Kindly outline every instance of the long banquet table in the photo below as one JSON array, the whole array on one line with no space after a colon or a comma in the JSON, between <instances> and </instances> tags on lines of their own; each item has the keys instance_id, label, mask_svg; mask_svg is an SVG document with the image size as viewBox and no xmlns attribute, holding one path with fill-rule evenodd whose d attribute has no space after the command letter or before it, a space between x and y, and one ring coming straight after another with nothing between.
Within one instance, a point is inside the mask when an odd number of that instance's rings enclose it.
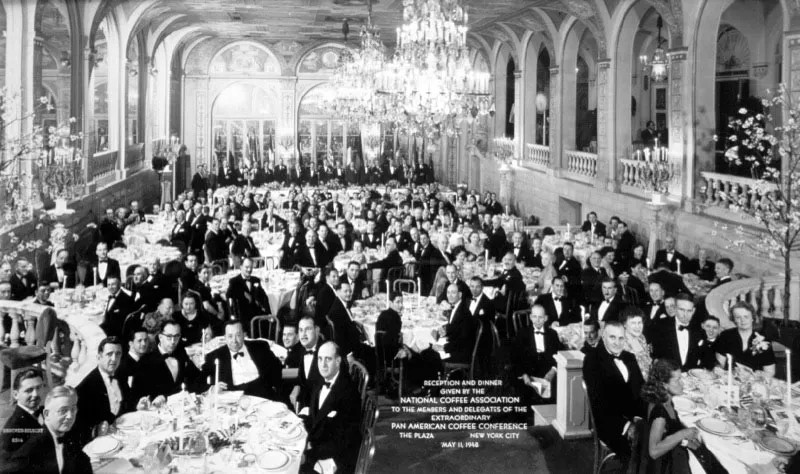
<instances>
[{"instance_id":1,"label":"long banquet table","mask_svg":"<svg viewBox=\"0 0 800 474\"><path fill-rule=\"evenodd\" d=\"M216 401L212 392L199 395L182 392L169 397L165 405L151 411L139 411L126 414L118 418L109 434L96 438L83 449L91 458L95 474L112 474L162 472L199 473L212 472L275 473L299 473L307 436L302 420L282 403L245 395L240 392L221 392Z\"/></svg>"}]
</instances>

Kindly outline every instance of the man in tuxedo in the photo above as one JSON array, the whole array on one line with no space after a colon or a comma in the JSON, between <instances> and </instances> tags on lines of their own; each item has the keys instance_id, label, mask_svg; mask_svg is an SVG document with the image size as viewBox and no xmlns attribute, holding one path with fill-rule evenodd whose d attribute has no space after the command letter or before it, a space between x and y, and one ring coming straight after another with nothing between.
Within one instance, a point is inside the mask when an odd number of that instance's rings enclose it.
<instances>
[{"instance_id":1,"label":"man in tuxedo","mask_svg":"<svg viewBox=\"0 0 800 474\"><path fill-rule=\"evenodd\" d=\"M602 294L598 290L603 280L607 275L605 269L601 267L601 262L602 258L598 252L592 252L589 258L589 263L586 268L581 271L581 284L583 301L589 303L596 303L602 301Z\"/></svg>"},{"instance_id":2,"label":"man in tuxedo","mask_svg":"<svg viewBox=\"0 0 800 474\"><path fill-rule=\"evenodd\" d=\"M323 332L327 337L331 335L331 329L327 327L326 318L330 311L333 304L336 299L336 290L339 286L339 272L334 268L329 268L324 271L323 275L324 279L320 282L316 291L316 297L315 316L317 325L323 328Z\"/></svg>"},{"instance_id":3,"label":"man in tuxedo","mask_svg":"<svg viewBox=\"0 0 800 474\"><path fill-rule=\"evenodd\" d=\"M216 217L210 220L209 227L204 240L204 249L206 261L210 264L219 260L222 260L228 258L228 243L220 228L220 220Z\"/></svg>"},{"instance_id":4,"label":"man in tuxedo","mask_svg":"<svg viewBox=\"0 0 800 474\"><path fill-rule=\"evenodd\" d=\"M710 315L701 323L701 328L703 332L703 341L699 344L699 357L701 361L701 366L705 367L712 368L717 364L715 344L721 330L720 320L716 316Z\"/></svg>"},{"instance_id":5,"label":"man in tuxedo","mask_svg":"<svg viewBox=\"0 0 800 474\"><path fill-rule=\"evenodd\" d=\"M502 256L507 244L507 239L505 231L502 226L500 217L496 214L492 219L492 227L488 233L487 244L486 246L489 251L489 257L496 260Z\"/></svg>"},{"instance_id":6,"label":"man in tuxedo","mask_svg":"<svg viewBox=\"0 0 800 474\"><path fill-rule=\"evenodd\" d=\"M347 283L351 286L352 292L352 296L351 301L355 301L363 299L366 297L364 292L365 286L364 278L361 274L360 264L354 260L348 263L345 277L342 281Z\"/></svg>"},{"instance_id":7,"label":"man in tuxedo","mask_svg":"<svg viewBox=\"0 0 800 474\"><path fill-rule=\"evenodd\" d=\"M486 212L493 215L498 214L503 214L503 207L496 199L496 194L491 192L489 200L486 204Z\"/></svg>"},{"instance_id":8,"label":"man in tuxedo","mask_svg":"<svg viewBox=\"0 0 800 474\"><path fill-rule=\"evenodd\" d=\"M536 303L544 308L547 318L546 324L549 328L554 322L557 326L562 325L567 325L572 323L581 322L581 311L576 301L566 294L566 285L563 279L559 277L553 277L551 284L551 292L541 295L537 298Z\"/></svg>"},{"instance_id":9,"label":"man in tuxedo","mask_svg":"<svg viewBox=\"0 0 800 474\"><path fill-rule=\"evenodd\" d=\"M695 303L691 296L686 294L681 294L676 297L678 309L677 317L662 319L655 323L655 328L651 331L649 339L652 345L652 354L654 359L661 358L673 360L681 366L681 370L685 372L695 368L701 368L712 369L713 365L709 359L703 360L702 342L704 338L702 331L689 326L695 311Z\"/></svg>"},{"instance_id":10,"label":"man in tuxedo","mask_svg":"<svg viewBox=\"0 0 800 474\"><path fill-rule=\"evenodd\" d=\"M14 409L0 432L0 464L2 464L28 440L34 435L43 432L42 404L45 391L43 375L39 369L29 368L19 372L13 381L11 386L12 396L15 402Z\"/></svg>"},{"instance_id":11,"label":"man in tuxedo","mask_svg":"<svg viewBox=\"0 0 800 474\"><path fill-rule=\"evenodd\" d=\"M231 246L231 254L235 259L252 258L259 257L260 253L251 236L251 224L247 221L243 221L241 227L241 232L235 237Z\"/></svg>"},{"instance_id":12,"label":"man in tuxedo","mask_svg":"<svg viewBox=\"0 0 800 474\"><path fill-rule=\"evenodd\" d=\"M386 238L385 245L386 258L372 262L367 265L367 270L379 269L383 270L381 277L381 288L384 288L384 281L386 281L388 270L392 268L403 266L403 260L397 248L395 237L391 236Z\"/></svg>"},{"instance_id":13,"label":"man in tuxedo","mask_svg":"<svg viewBox=\"0 0 800 474\"><path fill-rule=\"evenodd\" d=\"M298 368L303 360L299 351L295 351L295 348L301 346L299 341L298 328L297 323L286 323L282 328L281 341L282 345L287 351L287 356L283 363L283 368Z\"/></svg>"},{"instance_id":14,"label":"man in tuxedo","mask_svg":"<svg viewBox=\"0 0 800 474\"><path fill-rule=\"evenodd\" d=\"M475 339L479 321L471 316L468 303L463 298L463 294L456 283L447 286L447 300L451 308L448 312L448 323L438 331L438 337L447 336L447 342L444 346L444 351L450 355L444 362L463 363L470 363L475 344Z\"/></svg>"},{"instance_id":15,"label":"man in tuxedo","mask_svg":"<svg viewBox=\"0 0 800 474\"><path fill-rule=\"evenodd\" d=\"M17 473L60 474L92 474L92 467L89 459L73 436L67 436L75 422L78 406L78 397L75 390L71 387L63 385L52 388L45 400L43 413L44 423L44 429L42 433L34 435L21 446L0 469L2 472Z\"/></svg>"},{"instance_id":16,"label":"man in tuxedo","mask_svg":"<svg viewBox=\"0 0 800 474\"><path fill-rule=\"evenodd\" d=\"M556 252L557 258L555 265L558 275L563 278L566 284L569 295L577 301L581 299L581 280L582 266L578 260L574 256L574 245L569 242L565 242L562 247L562 252Z\"/></svg>"},{"instance_id":17,"label":"man in tuxedo","mask_svg":"<svg viewBox=\"0 0 800 474\"><path fill-rule=\"evenodd\" d=\"M280 253L280 266L284 269L290 269L295 263L299 264L300 251L303 245L302 238L299 233L300 231L300 227L297 221L293 219L288 223L288 230L284 237L284 241Z\"/></svg>"},{"instance_id":18,"label":"man in tuxedo","mask_svg":"<svg viewBox=\"0 0 800 474\"><path fill-rule=\"evenodd\" d=\"M512 242L506 246L506 252L513 252L517 261L523 263L526 267L531 265L532 254L529 248L525 245L524 245L522 233L517 231L512 234Z\"/></svg>"},{"instance_id":19,"label":"man in tuxedo","mask_svg":"<svg viewBox=\"0 0 800 474\"><path fill-rule=\"evenodd\" d=\"M605 326L601 343L593 350L586 353L582 370L598 436L625 464L631 455L631 445L629 440L633 435L633 423L644 415L644 407L640 399L640 393L644 380L634 355L623 350L625 337L624 326L618 321L608 321Z\"/></svg>"},{"instance_id":20,"label":"man in tuxedo","mask_svg":"<svg viewBox=\"0 0 800 474\"><path fill-rule=\"evenodd\" d=\"M134 302L134 309L146 312L151 312L157 307L159 300L159 293L148 280L149 274L148 269L141 265L136 265L133 272L133 281L130 290L130 296Z\"/></svg>"},{"instance_id":21,"label":"man in tuxedo","mask_svg":"<svg viewBox=\"0 0 800 474\"><path fill-rule=\"evenodd\" d=\"M183 348L179 346L181 338L181 327L176 321L168 319L162 322L158 336L158 344L155 350L140 358L138 370L134 376L132 390L135 400L145 396L153 402L164 402L168 396L180 392L184 385L189 392L196 392L206 387L201 378L201 373L190 359Z\"/></svg>"},{"instance_id":22,"label":"man in tuxedo","mask_svg":"<svg viewBox=\"0 0 800 474\"><path fill-rule=\"evenodd\" d=\"M556 363L554 357L557 352L564 349L557 333L552 328L546 327L548 317L543 306L537 303L531 309L530 318L531 326L525 330L520 330L517 335L512 350L513 372L516 379L520 381L520 393L525 394L525 405L544 403L549 400L556 400L555 391ZM550 396L544 398L544 393L540 394L525 389L524 386L533 389L535 378L543 379L551 385Z\"/></svg>"},{"instance_id":23,"label":"man in tuxedo","mask_svg":"<svg viewBox=\"0 0 800 474\"><path fill-rule=\"evenodd\" d=\"M715 263L708 259L707 250L702 248L698 250L698 259L692 259L690 263L690 268L689 272L697 275L701 280L712 281L715 279Z\"/></svg>"},{"instance_id":24,"label":"man in tuxedo","mask_svg":"<svg viewBox=\"0 0 800 474\"><path fill-rule=\"evenodd\" d=\"M722 258L717 261L715 266L716 282L713 288L716 288L724 284L731 282L732 280L731 272L732 272L734 265L732 260L728 258Z\"/></svg>"},{"instance_id":25,"label":"man in tuxedo","mask_svg":"<svg viewBox=\"0 0 800 474\"><path fill-rule=\"evenodd\" d=\"M310 229L305 233L305 245L298 250L298 260L294 263L296 263L303 267L324 268L329 262L329 256L324 247L319 241L317 233L314 230Z\"/></svg>"},{"instance_id":26,"label":"man in tuxedo","mask_svg":"<svg viewBox=\"0 0 800 474\"><path fill-rule=\"evenodd\" d=\"M580 351L586 354L590 351L595 350L600 341L600 326L598 322L590 319L586 319L583 324L584 344Z\"/></svg>"},{"instance_id":27,"label":"man in tuxedo","mask_svg":"<svg viewBox=\"0 0 800 474\"><path fill-rule=\"evenodd\" d=\"M642 307L644 313L643 318L645 323L646 331L649 336L649 329L655 323L660 320L668 317L664 300L665 293L660 283L656 282L652 282L648 285L649 299Z\"/></svg>"},{"instance_id":28,"label":"man in tuxedo","mask_svg":"<svg viewBox=\"0 0 800 474\"><path fill-rule=\"evenodd\" d=\"M376 220L368 220L366 233L362 234L362 239L364 243L365 247L372 249L377 249L381 244L381 238L379 234L376 230Z\"/></svg>"},{"instance_id":29,"label":"man in tuxedo","mask_svg":"<svg viewBox=\"0 0 800 474\"><path fill-rule=\"evenodd\" d=\"M206 176L205 165L203 164L199 164L197 170L192 179L191 187L194 192L196 196L204 196L208 188L208 180Z\"/></svg>"},{"instance_id":30,"label":"man in tuxedo","mask_svg":"<svg viewBox=\"0 0 800 474\"><path fill-rule=\"evenodd\" d=\"M298 329L300 345L293 348L289 357L297 357L300 361L298 375L298 382L292 390L289 398L292 406L307 406L310 400L313 387L321 380L317 360L317 352L321 344L320 337L321 332L319 326L315 323L314 318L309 315L305 315L298 321Z\"/></svg>"},{"instance_id":31,"label":"man in tuxedo","mask_svg":"<svg viewBox=\"0 0 800 474\"><path fill-rule=\"evenodd\" d=\"M104 319L100 327L110 336L122 337L123 327L127 316L136 309L134 300L122 290L119 276L111 276L107 278L109 296L104 315Z\"/></svg>"},{"instance_id":32,"label":"man in tuxedo","mask_svg":"<svg viewBox=\"0 0 800 474\"><path fill-rule=\"evenodd\" d=\"M470 295L471 293L468 284L462 280L459 276L457 267L452 264L445 266L445 274L447 281L442 290L437 296L437 304L447 300L448 291L448 287L453 284L457 286L462 295Z\"/></svg>"},{"instance_id":33,"label":"man in tuxedo","mask_svg":"<svg viewBox=\"0 0 800 474\"><path fill-rule=\"evenodd\" d=\"M87 374L76 389L78 396L78 412L74 429L82 446L87 444L95 437L97 426L104 422L111 424L119 416L136 408L136 404L132 396L126 377L120 377L118 371L123 351L122 341L112 336L102 340L98 346L97 361L97 367Z\"/></svg>"},{"instance_id":34,"label":"man in tuxedo","mask_svg":"<svg viewBox=\"0 0 800 474\"><path fill-rule=\"evenodd\" d=\"M278 165L274 166L274 181L281 183L286 183L288 175L287 172L287 168L285 164L283 159L281 159Z\"/></svg>"},{"instance_id":35,"label":"man in tuxedo","mask_svg":"<svg viewBox=\"0 0 800 474\"><path fill-rule=\"evenodd\" d=\"M178 209L175 214L175 222L170 234L170 242L174 245L182 245L184 249L188 249L190 244L191 236L191 227L190 223L186 221L186 216L184 210Z\"/></svg>"},{"instance_id":36,"label":"man in tuxedo","mask_svg":"<svg viewBox=\"0 0 800 474\"><path fill-rule=\"evenodd\" d=\"M420 250L416 260L419 262L419 277L421 284L421 293L426 296L431 292L437 271L441 266L445 264L445 259L441 251L431 244L428 232L423 230L419 232L420 246Z\"/></svg>"},{"instance_id":37,"label":"man in tuxedo","mask_svg":"<svg viewBox=\"0 0 800 474\"><path fill-rule=\"evenodd\" d=\"M122 277L118 260L108 257L108 244L104 242L99 242L96 247L96 251L97 261L96 265L90 268L90 275L87 275L88 282L87 285L92 285L101 284L107 287L107 281L110 276Z\"/></svg>"},{"instance_id":38,"label":"man in tuxedo","mask_svg":"<svg viewBox=\"0 0 800 474\"><path fill-rule=\"evenodd\" d=\"M508 252L502 259L503 270L500 276L496 278L484 281L484 286L500 288L501 293L508 296L510 292L520 293L525 291L525 284L521 273L516 266L516 259L513 253Z\"/></svg>"},{"instance_id":39,"label":"man in tuxedo","mask_svg":"<svg viewBox=\"0 0 800 474\"><path fill-rule=\"evenodd\" d=\"M219 348L206 355L202 370L205 378L211 378L213 384L218 385L220 390L244 391L245 395L251 395L276 401L280 401L281 373L281 362L272 352L268 343L264 341L254 340L245 341L242 322L237 320L226 321L225 328L225 346ZM214 379L217 360L219 365L219 380Z\"/></svg>"},{"instance_id":40,"label":"man in tuxedo","mask_svg":"<svg viewBox=\"0 0 800 474\"><path fill-rule=\"evenodd\" d=\"M143 325L138 325L127 330L128 346L128 352L123 353L116 372L117 376L125 379L129 388L132 384L134 375L138 369L139 362L144 355L148 352L150 343L149 333Z\"/></svg>"},{"instance_id":41,"label":"man in tuxedo","mask_svg":"<svg viewBox=\"0 0 800 474\"><path fill-rule=\"evenodd\" d=\"M49 299L51 292L50 286L45 283L39 284L39 285L34 298L33 303L39 305L53 307L54 305Z\"/></svg>"},{"instance_id":42,"label":"man in tuxedo","mask_svg":"<svg viewBox=\"0 0 800 474\"><path fill-rule=\"evenodd\" d=\"M346 356L349 363L356 359L361 360L368 369L374 369L374 349L362 342L361 332L352 317L352 315L345 302L350 298L352 290L348 283L341 283L339 286L327 315L333 326L331 329L334 337L330 339L337 343L342 351Z\"/></svg>"},{"instance_id":43,"label":"man in tuxedo","mask_svg":"<svg viewBox=\"0 0 800 474\"><path fill-rule=\"evenodd\" d=\"M615 281L611 278L605 277L601 284L601 288L603 299L601 302L592 304L590 313L593 320L606 323L610 321L619 321L620 312L624 305L621 298L617 294L617 289Z\"/></svg>"},{"instance_id":44,"label":"man in tuxedo","mask_svg":"<svg viewBox=\"0 0 800 474\"><path fill-rule=\"evenodd\" d=\"M27 259L21 258L17 260L14 273L9 278L12 288L12 299L20 301L35 295L37 288L37 280L35 275L30 269L30 265Z\"/></svg>"},{"instance_id":45,"label":"man in tuxedo","mask_svg":"<svg viewBox=\"0 0 800 474\"><path fill-rule=\"evenodd\" d=\"M592 211L587 216L587 220L583 223L581 228L581 232L588 233L590 236L593 235L600 237L606 237L606 226L602 222L598 221L597 214Z\"/></svg>"},{"instance_id":46,"label":"man in tuxedo","mask_svg":"<svg viewBox=\"0 0 800 474\"><path fill-rule=\"evenodd\" d=\"M265 211L261 219L261 229L272 232L286 232L288 227L286 220L275 214L274 208L270 204Z\"/></svg>"},{"instance_id":47,"label":"man in tuxedo","mask_svg":"<svg viewBox=\"0 0 800 474\"><path fill-rule=\"evenodd\" d=\"M320 347L317 357L321 380L313 389L308 406L301 411L308 434L305 461L302 467L302 472L314 472L314 466L319 460L332 459L336 467L336 473L350 474L354 472L361 440L361 434L359 430L361 415L361 398L356 386L347 375L341 371L342 362L341 351L335 343L327 342Z\"/></svg>"},{"instance_id":48,"label":"man in tuxedo","mask_svg":"<svg viewBox=\"0 0 800 474\"><path fill-rule=\"evenodd\" d=\"M253 264L251 260L246 258L242 262L240 268L240 274L230 279L228 289L226 295L227 300L232 301L238 313L238 318L242 323L245 328L250 328L250 321L254 316L272 314L268 298L259 278L252 276Z\"/></svg>"},{"instance_id":49,"label":"man in tuxedo","mask_svg":"<svg viewBox=\"0 0 800 474\"><path fill-rule=\"evenodd\" d=\"M57 252L55 263L48 266L43 273L41 278L42 282L50 285L52 289L69 288L75 288L75 275L74 270L66 269L66 264L68 256L68 252L66 249L62 249Z\"/></svg>"},{"instance_id":50,"label":"man in tuxedo","mask_svg":"<svg viewBox=\"0 0 800 474\"><path fill-rule=\"evenodd\" d=\"M689 260L682 254L675 249L675 240L674 236L668 236L665 240L665 249L659 250L656 253L654 264L654 268L658 268L662 262L666 262L669 269L674 272L679 271L679 269L684 272L690 270L689 266Z\"/></svg>"},{"instance_id":51,"label":"man in tuxedo","mask_svg":"<svg viewBox=\"0 0 800 474\"><path fill-rule=\"evenodd\" d=\"M343 221L336 224L336 230L333 242L335 242L336 253L343 252L347 252L352 250L353 242L352 237L348 234L346 225Z\"/></svg>"},{"instance_id":52,"label":"man in tuxedo","mask_svg":"<svg viewBox=\"0 0 800 474\"><path fill-rule=\"evenodd\" d=\"M623 263L627 265L633 255L633 250L636 245L636 240L632 233L629 230L626 222L622 221L618 225L618 241L616 250L616 254Z\"/></svg>"}]
</instances>

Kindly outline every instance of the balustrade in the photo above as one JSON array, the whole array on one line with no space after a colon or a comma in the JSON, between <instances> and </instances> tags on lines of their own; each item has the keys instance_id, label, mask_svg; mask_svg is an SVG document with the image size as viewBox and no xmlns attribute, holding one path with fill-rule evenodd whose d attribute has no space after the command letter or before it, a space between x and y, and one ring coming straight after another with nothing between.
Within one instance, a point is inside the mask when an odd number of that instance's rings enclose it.
<instances>
[{"instance_id":1,"label":"balustrade","mask_svg":"<svg viewBox=\"0 0 800 474\"><path fill-rule=\"evenodd\" d=\"M145 157L144 148L144 144L137 144L126 148L125 161L125 167L131 174L140 170L144 167Z\"/></svg>"},{"instance_id":2,"label":"balustrade","mask_svg":"<svg viewBox=\"0 0 800 474\"><path fill-rule=\"evenodd\" d=\"M710 172L701 172L701 177L706 182L699 195L706 207L720 208L728 210L734 210L751 211L757 208L765 193L770 190L775 189L775 185L759 185L757 180L749 178Z\"/></svg>"},{"instance_id":3,"label":"balustrade","mask_svg":"<svg viewBox=\"0 0 800 474\"><path fill-rule=\"evenodd\" d=\"M712 290L706 297L706 306L709 314L720 317L723 328L733 327L733 323L728 316L730 307L739 301L745 301L751 304L762 318L783 318L783 312L784 276L771 276L762 278L749 278L737 280L723 285ZM790 319L800 322L800 279L796 276L791 280L790 299Z\"/></svg>"},{"instance_id":4,"label":"balustrade","mask_svg":"<svg viewBox=\"0 0 800 474\"><path fill-rule=\"evenodd\" d=\"M564 152L566 157L567 164L566 171L568 176L579 180L589 182L593 181L597 173L597 154L593 153L569 150Z\"/></svg>"},{"instance_id":5,"label":"balustrade","mask_svg":"<svg viewBox=\"0 0 800 474\"><path fill-rule=\"evenodd\" d=\"M535 168L540 169L548 168L550 164L550 148L547 146L528 143L526 146L526 150L523 162L524 165L530 165Z\"/></svg>"},{"instance_id":6,"label":"balustrade","mask_svg":"<svg viewBox=\"0 0 800 474\"><path fill-rule=\"evenodd\" d=\"M90 175L91 181L96 181L99 179L104 178L112 174L116 170L118 158L118 153L115 149L111 151L99 152L94 154L90 163L91 163Z\"/></svg>"}]
</instances>

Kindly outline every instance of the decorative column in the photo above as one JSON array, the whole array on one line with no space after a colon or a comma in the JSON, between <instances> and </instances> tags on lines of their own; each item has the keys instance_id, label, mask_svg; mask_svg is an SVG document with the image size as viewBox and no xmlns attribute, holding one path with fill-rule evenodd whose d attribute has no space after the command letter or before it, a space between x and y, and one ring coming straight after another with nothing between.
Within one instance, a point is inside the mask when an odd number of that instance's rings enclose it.
<instances>
[{"instance_id":1,"label":"decorative column","mask_svg":"<svg viewBox=\"0 0 800 474\"><path fill-rule=\"evenodd\" d=\"M525 88L523 80L523 71L514 71L515 91L514 106L514 132L515 150L513 159L518 160L522 159L525 148L525 138L524 134L525 128Z\"/></svg>"},{"instance_id":2,"label":"decorative column","mask_svg":"<svg viewBox=\"0 0 800 474\"><path fill-rule=\"evenodd\" d=\"M287 77L280 80L281 89L280 96L281 98L279 122L276 126L276 135L278 129L283 131L285 143L291 142L290 151L285 155L290 161L285 162L288 167L294 166L295 162L292 159L300 159L297 140L297 121L295 115L295 110L297 81L297 77Z\"/></svg>"},{"instance_id":3,"label":"decorative column","mask_svg":"<svg viewBox=\"0 0 800 474\"><path fill-rule=\"evenodd\" d=\"M552 424L563 439L574 439L591 437L591 432L589 410L589 403L582 386L583 380L582 369L584 354L577 350L559 351L554 357L557 364L557 394L556 417Z\"/></svg>"},{"instance_id":4,"label":"decorative column","mask_svg":"<svg viewBox=\"0 0 800 474\"><path fill-rule=\"evenodd\" d=\"M613 127L608 125L613 121L613 105L611 90L610 69L611 59L600 59L597 65L597 170L595 182L595 187L608 190L614 192L618 190L616 175L616 165L613 150Z\"/></svg>"},{"instance_id":5,"label":"decorative column","mask_svg":"<svg viewBox=\"0 0 800 474\"><path fill-rule=\"evenodd\" d=\"M500 174L500 186L498 200L503 204L505 209L507 209L512 205L513 187L513 171L506 163L502 163L498 170Z\"/></svg>"},{"instance_id":6,"label":"decorative column","mask_svg":"<svg viewBox=\"0 0 800 474\"><path fill-rule=\"evenodd\" d=\"M695 179L693 150L688 145L683 131L691 125L687 121L688 100L692 96L687 63L688 47L673 48L668 52L669 62L668 103L668 152L669 162L683 175L677 177L669 186L669 200L681 203L685 197L686 210L690 213L694 196Z\"/></svg>"},{"instance_id":7,"label":"decorative column","mask_svg":"<svg viewBox=\"0 0 800 474\"><path fill-rule=\"evenodd\" d=\"M85 178L86 183L90 182L91 173L89 169L89 164L92 160L95 150L95 146L97 138L94 123L94 82L90 79L93 66L94 54L89 45L83 48L80 65L73 65L81 68L81 86L84 94L81 98L83 102L81 111L82 121L82 130L84 134L83 147Z\"/></svg>"},{"instance_id":8,"label":"decorative column","mask_svg":"<svg viewBox=\"0 0 800 474\"><path fill-rule=\"evenodd\" d=\"M648 202L647 206L650 210L652 214L648 220L649 230L648 250L647 257L651 263L651 264L655 262L655 255L658 248L658 242L661 236L664 225L662 214L666 206L663 204L659 204Z\"/></svg>"},{"instance_id":9,"label":"decorative column","mask_svg":"<svg viewBox=\"0 0 800 474\"><path fill-rule=\"evenodd\" d=\"M550 160L550 166L556 170L556 176L560 176L560 171L563 167L561 162L562 158L561 126L562 118L561 112L562 106L562 99L560 93L562 89L560 82L561 78L558 67L550 68L550 95L548 132L549 136Z\"/></svg>"}]
</instances>

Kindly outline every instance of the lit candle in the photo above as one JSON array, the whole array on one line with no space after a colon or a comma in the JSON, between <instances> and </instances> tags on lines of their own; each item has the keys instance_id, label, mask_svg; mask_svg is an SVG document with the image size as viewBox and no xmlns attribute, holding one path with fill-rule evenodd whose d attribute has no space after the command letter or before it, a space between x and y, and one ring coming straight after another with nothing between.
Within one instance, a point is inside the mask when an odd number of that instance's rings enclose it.
<instances>
[{"instance_id":1,"label":"lit candle","mask_svg":"<svg viewBox=\"0 0 800 474\"><path fill-rule=\"evenodd\" d=\"M417 300L417 306L419 306L421 301L421 278L418 277L417 280L418 289Z\"/></svg>"},{"instance_id":2,"label":"lit candle","mask_svg":"<svg viewBox=\"0 0 800 474\"><path fill-rule=\"evenodd\" d=\"M648 270L651 269L651 261L649 257L647 257L646 260L646 266Z\"/></svg>"},{"instance_id":3,"label":"lit candle","mask_svg":"<svg viewBox=\"0 0 800 474\"><path fill-rule=\"evenodd\" d=\"M219 358L215 358L215 376L214 380L215 386L215 397L218 395L219 391ZM216 404L216 400L215 398L215 402Z\"/></svg>"},{"instance_id":4,"label":"lit candle","mask_svg":"<svg viewBox=\"0 0 800 474\"><path fill-rule=\"evenodd\" d=\"M786 374L787 396L787 400L786 405L787 410L791 413L792 388L792 384L791 359L791 350L787 348L785 351L786 361Z\"/></svg>"},{"instance_id":5,"label":"lit candle","mask_svg":"<svg viewBox=\"0 0 800 474\"><path fill-rule=\"evenodd\" d=\"M677 259L676 261L677 269L677 273L680 274L681 274L681 263L680 259Z\"/></svg>"},{"instance_id":6,"label":"lit candle","mask_svg":"<svg viewBox=\"0 0 800 474\"><path fill-rule=\"evenodd\" d=\"M488 273L489 255L489 251L487 250L489 249L485 250L485 273Z\"/></svg>"},{"instance_id":7,"label":"lit candle","mask_svg":"<svg viewBox=\"0 0 800 474\"><path fill-rule=\"evenodd\" d=\"M733 392L733 371L732 367L733 363L733 357L731 354L727 354L728 376L728 406L731 407L733 400L732 396Z\"/></svg>"},{"instance_id":8,"label":"lit candle","mask_svg":"<svg viewBox=\"0 0 800 474\"><path fill-rule=\"evenodd\" d=\"M386 286L386 304L387 310L390 306L390 291L389 286L390 286L388 278L385 282Z\"/></svg>"},{"instance_id":9,"label":"lit candle","mask_svg":"<svg viewBox=\"0 0 800 474\"><path fill-rule=\"evenodd\" d=\"M567 234L570 234L570 225L571 224L567 223Z\"/></svg>"}]
</instances>

